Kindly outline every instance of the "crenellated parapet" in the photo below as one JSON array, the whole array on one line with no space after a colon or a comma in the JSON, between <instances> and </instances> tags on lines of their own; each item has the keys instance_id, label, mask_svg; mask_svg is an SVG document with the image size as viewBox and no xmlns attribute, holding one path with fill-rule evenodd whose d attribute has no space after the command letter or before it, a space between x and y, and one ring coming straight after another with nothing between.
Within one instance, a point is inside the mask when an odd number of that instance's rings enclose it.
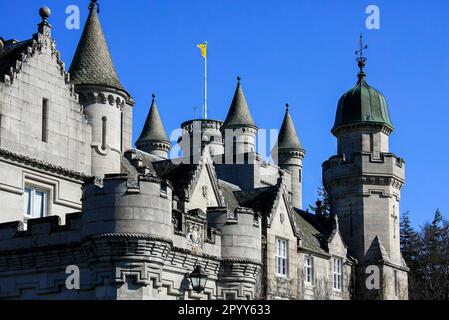
<instances>
[{"instance_id":1,"label":"crenellated parapet","mask_svg":"<svg viewBox=\"0 0 449 320\"><path fill-rule=\"evenodd\" d=\"M223 122L210 119L196 119L185 122L181 124L182 134L178 142L182 147L184 157L199 157L202 153L206 146L212 156L222 154L224 153L224 138L220 130L223 125Z\"/></svg>"},{"instance_id":2,"label":"crenellated parapet","mask_svg":"<svg viewBox=\"0 0 449 320\"><path fill-rule=\"evenodd\" d=\"M391 153L381 153L379 158L375 158L372 153L354 153L350 159L346 159L341 155L331 157L330 159L323 163L323 180L326 187L329 191L340 186L347 186L347 187L360 185L369 186L390 186L398 191L402 190L405 180L405 164L404 160Z\"/></svg>"},{"instance_id":3,"label":"crenellated parapet","mask_svg":"<svg viewBox=\"0 0 449 320\"><path fill-rule=\"evenodd\" d=\"M120 233L133 233L164 237L173 234L172 215L172 187L168 182L151 175L139 175L137 180L128 180L128 176L123 174L111 174L102 179L91 179L86 182L83 187L83 237L101 234Z\"/></svg>"}]
</instances>

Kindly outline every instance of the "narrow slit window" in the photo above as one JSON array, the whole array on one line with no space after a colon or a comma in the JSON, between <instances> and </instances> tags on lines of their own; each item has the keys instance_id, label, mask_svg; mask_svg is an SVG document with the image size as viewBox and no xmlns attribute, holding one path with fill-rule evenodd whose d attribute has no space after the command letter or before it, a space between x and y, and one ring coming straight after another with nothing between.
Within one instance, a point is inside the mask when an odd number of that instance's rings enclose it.
<instances>
[{"instance_id":1,"label":"narrow slit window","mask_svg":"<svg viewBox=\"0 0 449 320\"><path fill-rule=\"evenodd\" d=\"M124 130L124 115L122 111L121 114L121 122L120 127L121 125L120 130L121 130L120 133L120 149L122 153L124 151L123 148Z\"/></svg>"},{"instance_id":2,"label":"narrow slit window","mask_svg":"<svg viewBox=\"0 0 449 320\"><path fill-rule=\"evenodd\" d=\"M49 100L44 98L42 101L42 141L44 142L48 142L48 114L49 104Z\"/></svg>"},{"instance_id":3,"label":"narrow slit window","mask_svg":"<svg viewBox=\"0 0 449 320\"><path fill-rule=\"evenodd\" d=\"M104 117L102 119L102 147L101 145L102 150L105 150L106 148L107 140L106 142L107 130L107 119L108 118Z\"/></svg>"}]
</instances>

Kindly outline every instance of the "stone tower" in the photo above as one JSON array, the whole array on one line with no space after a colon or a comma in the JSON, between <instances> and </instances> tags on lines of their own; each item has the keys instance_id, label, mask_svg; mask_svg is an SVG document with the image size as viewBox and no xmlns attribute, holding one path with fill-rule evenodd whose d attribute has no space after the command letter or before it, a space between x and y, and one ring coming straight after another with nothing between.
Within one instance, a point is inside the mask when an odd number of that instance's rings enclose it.
<instances>
[{"instance_id":1,"label":"stone tower","mask_svg":"<svg viewBox=\"0 0 449 320\"><path fill-rule=\"evenodd\" d=\"M277 165L281 168L290 172L291 174L291 202L293 207L302 209L302 162L306 151L303 149L299 139L292 119L290 113L288 103L287 105L286 112L279 134L277 142L274 149L272 151L272 157Z\"/></svg>"},{"instance_id":2,"label":"stone tower","mask_svg":"<svg viewBox=\"0 0 449 320\"><path fill-rule=\"evenodd\" d=\"M258 129L254 122L249 110L241 85L239 76L238 79L238 84L226 119L221 129L223 137L225 141L225 152L226 156L233 154L242 154L256 151L256 138Z\"/></svg>"},{"instance_id":3,"label":"stone tower","mask_svg":"<svg viewBox=\"0 0 449 320\"><path fill-rule=\"evenodd\" d=\"M355 291L355 298L407 299L407 269L400 254L399 208L401 189L405 181L404 174L404 160L389 152L389 136L394 129L390 118L388 106L385 97L378 91L367 84L364 69L366 60L362 55L357 59L360 68L357 84L342 96L338 104L335 122L332 132L337 139L338 153L323 164L323 180L325 188L330 196L332 213L338 215L342 234L350 255L358 260L357 274L359 287ZM369 288L365 285L367 278L372 271L372 266L376 266L380 272L380 288Z\"/></svg>"},{"instance_id":4,"label":"stone tower","mask_svg":"<svg viewBox=\"0 0 449 320\"><path fill-rule=\"evenodd\" d=\"M168 159L168 154L170 150L171 146L170 140L168 138L159 114L159 112L156 104L155 95L153 94L152 104L143 129L139 138L136 143L136 146L138 149L158 157L162 159Z\"/></svg>"},{"instance_id":5,"label":"stone tower","mask_svg":"<svg viewBox=\"0 0 449 320\"><path fill-rule=\"evenodd\" d=\"M92 141L91 145L92 153L92 174L96 176L102 176L109 173L120 173L121 153L130 148L132 143L132 107L135 103L120 82L112 60L98 16L98 5L96 0L92 0L89 6L89 14L69 72L76 91L80 96L80 102L83 106L84 112L92 126Z\"/></svg>"}]
</instances>

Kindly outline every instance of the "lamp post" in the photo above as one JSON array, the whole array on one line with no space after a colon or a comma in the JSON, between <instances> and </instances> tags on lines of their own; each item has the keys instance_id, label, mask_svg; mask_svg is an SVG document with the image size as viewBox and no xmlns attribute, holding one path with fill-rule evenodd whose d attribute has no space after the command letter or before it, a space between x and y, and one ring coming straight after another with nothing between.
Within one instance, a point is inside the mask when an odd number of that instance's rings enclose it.
<instances>
[{"instance_id":1,"label":"lamp post","mask_svg":"<svg viewBox=\"0 0 449 320\"><path fill-rule=\"evenodd\" d=\"M206 272L204 270L200 265L196 265L192 273L189 274L188 278L189 278L192 285L193 290L198 293L201 293L205 288L207 282L208 276Z\"/></svg>"}]
</instances>

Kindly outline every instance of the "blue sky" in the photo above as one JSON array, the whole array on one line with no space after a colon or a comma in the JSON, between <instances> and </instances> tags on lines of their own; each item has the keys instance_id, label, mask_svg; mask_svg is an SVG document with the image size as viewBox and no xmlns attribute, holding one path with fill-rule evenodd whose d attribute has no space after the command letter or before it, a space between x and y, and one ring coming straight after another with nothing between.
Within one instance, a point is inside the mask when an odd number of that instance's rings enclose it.
<instances>
[{"instance_id":1,"label":"blue sky","mask_svg":"<svg viewBox=\"0 0 449 320\"><path fill-rule=\"evenodd\" d=\"M237 75L241 75L244 91L254 119L260 128L279 128L284 114L284 104L288 101L302 143L308 152L304 162L304 205L315 203L317 187L321 185L321 163L336 152L336 140L330 133L339 97L355 83L357 70L354 53L357 48L359 35L362 31L369 46L366 72L368 83L385 94L396 130L390 138L390 151L406 159L406 184L402 193L401 212L409 211L416 227L431 219L437 207L449 218L448 188L449 128L447 120L449 113L449 2L445 0L421 1L397 0L393 1L267 0L157 0L113 1L99 0L101 7L100 17L121 81L136 101L134 113L134 140L138 137L148 111L153 91L157 94L159 110L168 133L178 127L181 122L193 118L193 106L202 104L202 59L195 45L205 40L209 42L209 114L211 118L224 120L235 89ZM82 27L87 16L88 0L28 0L20 11L14 1L1 1L0 37L22 40L30 38L40 20L37 9L45 4L52 9L53 35L68 69L82 30L69 30L65 28L66 7L73 4L80 6ZM380 9L380 30L366 30L367 5L377 5Z\"/></svg>"}]
</instances>

